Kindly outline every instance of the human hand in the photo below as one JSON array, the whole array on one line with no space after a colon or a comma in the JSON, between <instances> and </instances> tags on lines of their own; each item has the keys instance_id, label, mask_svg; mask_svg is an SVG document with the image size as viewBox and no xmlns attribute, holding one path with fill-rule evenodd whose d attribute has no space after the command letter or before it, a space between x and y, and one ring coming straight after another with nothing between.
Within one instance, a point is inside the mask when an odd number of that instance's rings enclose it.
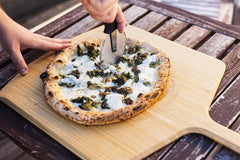
<instances>
[{"instance_id":1,"label":"human hand","mask_svg":"<svg viewBox=\"0 0 240 160\"><path fill-rule=\"evenodd\" d=\"M8 53L15 66L18 71L22 76L28 73L28 68L26 63L22 55L20 50L28 48L46 50L57 50L65 48L70 46L71 40L52 39L38 34L33 33L28 30L15 22L11 19L0 9L0 42L2 46Z\"/></svg>"},{"instance_id":2,"label":"human hand","mask_svg":"<svg viewBox=\"0 0 240 160\"><path fill-rule=\"evenodd\" d=\"M100 21L108 23L112 23L114 21L115 17L118 23L118 29L121 34L124 30L126 23L123 13L119 5L118 4L118 0L79 0L86 8L91 16L95 19Z\"/></svg>"}]
</instances>

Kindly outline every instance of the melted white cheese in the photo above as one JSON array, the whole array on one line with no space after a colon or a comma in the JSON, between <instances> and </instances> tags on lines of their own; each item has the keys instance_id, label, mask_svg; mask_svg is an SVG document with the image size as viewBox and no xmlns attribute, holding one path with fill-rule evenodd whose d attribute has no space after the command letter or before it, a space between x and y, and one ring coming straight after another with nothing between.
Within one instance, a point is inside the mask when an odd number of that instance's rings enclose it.
<instances>
[{"instance_id":1,"label":"melted white cheese","mask_svg":"<svg viewBox=\"0 0 240 160\"><path fill-rule=\"evenodd\" d=\"M65 97L71 100L75 98L85 96L90 98L96 102L101 102L101 98L99 95L100 91L103 92L105 91L105 87L109 87L117 85L111 81L103 84L103 77L94 77L90 78L86 73L88 71L92 71L96 68L95 63L100 63L100 55L94 61L90 60L88 56L86 55L79 57L75 54L75 56L71 59L75 59L73 62L69 61L66 65L65 69L61 70L60 73L67 76L67 78L61 78L60 82L73 84L75 85L73 88L61 87L61 91ZM154 85L157 81L159 77L158 78L157 68L149 68L149 63L157 61L157 56L149 54L146 60L144 60L142 64L138 65L138 69L141 71L139 75L139 80L136 84L132 79L127 80L121 87L131 87L134 93L128 94L126 98L130 97L133 101L134 104L137 100L137 96L141 93L149 93L152 89ZM98 110L104 112L116 109L127 106L124 102L124 96L120 94L110 92L105 98L107 101L108 105L112 109L102 109L100 103L97 109L92 110ZM134 75L131 67L128 67L128 64L120 62L118 65L121 69L119 71L115 66L111 66L103 72L106 73L110 72L120 74L123 72L128 72L132 75ZM98 89L88 89L87 86L88 81L99 84L104 88ZM68 74L77 69L81 72L78 80L75 76ZM151 83L150 87L143 84L145 81L149 81ZM124 55L129 58L133 58L135 54L131 55ZM141 52L144 53L149 52L141 48ZM74 106L78 107L80 103L73 103ZM85 48L82 45L81 48ZM84 53L87 52L83 50Z\"/></svg>"},{"instance_id":2,"label":"melted white cheese","mask_svg":"<svg viewBox=\"0 0 240 160\"><path fill-rule=\"evenodd\" d=\"M109 106L111 106L111 110L113 110L124 107L125 105L123 103L124 96L120 94L114 93L107 95L106 98L108 105Z\"/></svg>"}]
</instances>

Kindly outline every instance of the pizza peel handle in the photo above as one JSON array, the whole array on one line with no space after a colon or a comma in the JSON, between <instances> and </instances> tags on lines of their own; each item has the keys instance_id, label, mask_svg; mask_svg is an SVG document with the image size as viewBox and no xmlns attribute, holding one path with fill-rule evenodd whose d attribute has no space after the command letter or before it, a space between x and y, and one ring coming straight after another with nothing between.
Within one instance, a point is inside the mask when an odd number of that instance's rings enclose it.
<instances>
[{"instance_id":1,"label":"pizza peel handle","mask_svg":"<svg viewBox=\"0 0 240 160\"><path fill-rule=\"evenodd\" d=\"M195 121L194 127L192 126L190 130L194 129L193 130L193 132L196 132L204 135L211 138L217 142L228 148L240 154L240 134L239 134L228 128L219 124L211 119L210 116L208 116L207 115L207 119L205 116L203 121L203 117L201 118L197 121Z\"/></svg>"}]
</instances>

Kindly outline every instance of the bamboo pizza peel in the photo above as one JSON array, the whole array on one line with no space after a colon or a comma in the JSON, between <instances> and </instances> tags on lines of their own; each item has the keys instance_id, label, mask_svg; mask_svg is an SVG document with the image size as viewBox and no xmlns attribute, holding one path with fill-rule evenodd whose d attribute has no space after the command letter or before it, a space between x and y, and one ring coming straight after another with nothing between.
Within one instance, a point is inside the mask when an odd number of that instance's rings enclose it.
<instances>
[{"instance_id":1,"label":"bamboo pizza peel","mask_svg":"<svg viewBox=\"0 0 240 160\"><path fill-rule=\"evenodd\" d=\"M240 135L221 125L213 121L210 117L208 111L213 98L224 72L225 68L224 63L216 59L175 43L132 26L127 26L126 31L127 37L145 40L155 47L167 53L170 59L171 65L171 73L169 85L165 94L161 99L152 105L149 109L130 119L119 123L102 126L82 126L66 119L54 112L45 102L42 87L42 83L39 77L40 74L45 71L46 67L55 56L51 51L30 64L30 71L27 76L22 77L18 75L1 90L0 94L1 100L18 112L67 148L80 157L86 159L140 159L156 151L169 143L182 136L189 133L197 133L205 135L233 150L240 153ZM80 35L73 39L73 44L83 40L97 40L102 39L106 36L102 32L104 27L100 27Z\"/></svg>"}]
</instances>

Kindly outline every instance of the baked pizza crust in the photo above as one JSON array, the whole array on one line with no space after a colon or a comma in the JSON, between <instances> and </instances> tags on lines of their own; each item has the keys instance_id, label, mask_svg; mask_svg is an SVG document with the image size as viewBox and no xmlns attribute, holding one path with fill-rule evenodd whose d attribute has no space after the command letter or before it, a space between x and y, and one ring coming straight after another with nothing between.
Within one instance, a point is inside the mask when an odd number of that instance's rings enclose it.
<instances>
[{"instance_id":1,"label":"baked pizza crust","mask_svg":"<svg viewBox=\"0 0 240 160\"><path fill-rule=\"evenodd\" d=\"M158 72L159 78L155 84L151 92L146 94L139 94L136 102L130 105L114 110L106 112L96 111L89 111L83 110L77 107L73 106L69 99L68 99L61 93L59 84L59 69L63 68L65 62L69 61L76 51L78 45L74 45L64 50L59 51L54 59L48 66L45 72L40 76L43 82L44 93L46 101L53 109L66 118L76 122L80 124L87 125L101 125L113 123L122 121L130 118L136 115L145 110L149 107L157 100L163 95L166 90L169 81L170 71L170 61L166 54L153 47L149 44L141 41L128 38L127 41L127 45L129 45L137 43L144 47L161 53L157 55L161 58L161 67L158 68ZM78 44L88 43L92 43L93 41L85 41ZM95 43L99 44L98 42L94 42Z\"/></svg>"}]
</instances>

